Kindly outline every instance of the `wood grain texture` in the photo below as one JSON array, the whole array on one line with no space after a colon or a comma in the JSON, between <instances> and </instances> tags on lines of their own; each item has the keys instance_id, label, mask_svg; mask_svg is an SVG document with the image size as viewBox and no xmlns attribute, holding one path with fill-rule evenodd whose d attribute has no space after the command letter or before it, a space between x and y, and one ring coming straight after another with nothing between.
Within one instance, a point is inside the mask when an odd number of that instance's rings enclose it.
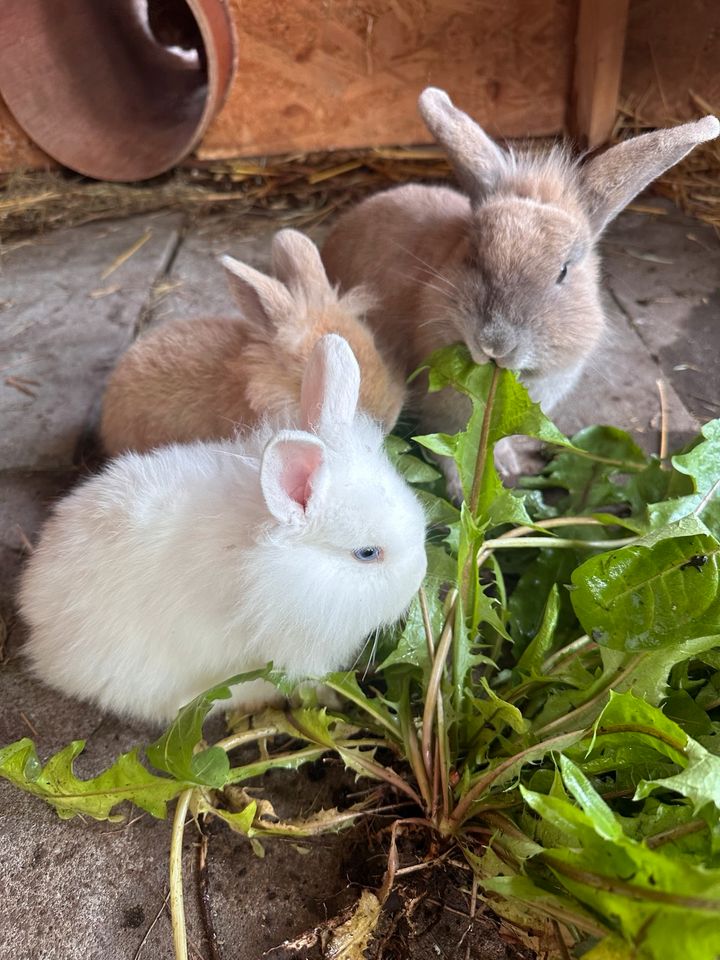
<instances>
[{"instance_id":1,"label":"wood grain texture","mask_svg":"<svg viewBox=\"0 0 720 960\"><path fill-rule=\"evenodd\" d=\"M575 12L573 0L368 0L334 0L321 4L314 0L264 0L254 3L230 0L238 37L239 67L226 104L206 134L197 154L201 159L373 145L428 142L430 138L417 114L416 97L428 83L447 89L454 101L477 117L492 134L510 137L558 133L563 127L570 79Z\"/></svg>"},{"instance_id":2,"label":"wood grain texture","mask_svg":"<svg viewBox=\"0 0 720 960\"><path fill-rule=\"evenodd\" d=\"M720 113L720 2L716 0L685 0L681 3L664 0L633 0L630 7L622 88L622 95L643 119L663 126L670 120L687 120L698 116L698 105L692 102L690 91L698 95L716 111Z\"/></svg>"},{"instance_id":3,"label":"wood grain texture","mask_svg":"<svg viewBox=\"0 0 720 960\"><path fill-rule=\"evenodd\" d=\"M610 137L615 121L620 88L629 0L580 0L579 4L571 110L569 120L570 131L582 145L592 149L604 143Z\"/></svg>"},{"instance_id":4,"label":"wood grain texture","mask_svg":"<svg viewBox=\"0 0 720 960\"><path fill-rule=\"evenodd\" d=\"M54 162L24 133L0 96L0 172L25 169L35 170L54 166Z\"/></svg>"}]
</instances>

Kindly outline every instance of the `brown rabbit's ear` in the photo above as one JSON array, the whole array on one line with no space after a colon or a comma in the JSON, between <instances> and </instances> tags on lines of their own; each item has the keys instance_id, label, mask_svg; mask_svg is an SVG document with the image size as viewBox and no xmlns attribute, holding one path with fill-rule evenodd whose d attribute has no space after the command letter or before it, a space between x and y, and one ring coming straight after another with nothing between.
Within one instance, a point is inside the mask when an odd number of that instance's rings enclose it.
<instances>
[{"instance_id":1,"label":"brown rabbit's ear","mask_svg":"<svg viewBox=\"0 0 720 960\"><path fill-rule=\"evenodd\" d=\"M588 160L581 168L580 172L585 194L585 202L592 228L598 233L641 191L665 171L677 163L695 146L718 136L720 125L716 117L707 116L700 120L641 135L623 142Z\"/></svg>"},{"instance_id":2,"label":"brown rabbit's ear","mask_svg":"<svg viewBox=\"0 0 720 960\"><path fill-rule=\"evenodd\" d=\"M507 167L507 154L485 134L481 127L466 114L455 107L446 93L440 89L430 87L423 91L419 99L419 110L426 125L435 138L446 150L459 183L473 201L479 202L489 193Z\"/></svg>"},{"instance_id":3,"label":"brown rabbit's ear","mask_svg":"<svg viewBox=\"0 0 720 960\"><path fill-rule=\"evenodd\" d=\"M276 277L293 291L301 291L308 301L325 297L333 291L329 281L317 247L310 238L295 229L284 229L275 234L272 243L272 256L273 270Z\"/></svg>"},{"instance_id":4,"label":"brown rabbit's ear","mask_svg":"<svg viewBox=\"0 0 720 960\"><path fill-rule=\"evenodd\" d=\"M289 292L281 282L227 255L222 255L220 260L228 274L230 287L241 309L246 320L261 329L282 322L293 312L294 304Z\"/></svg>"},{"instance_id":5,"label":"brown rabbit's ear","mask_svg":"<svg viewBox=\"0 0 720 960\"><path fill-rule=\"evenodd\" d=\"M322 431L329 427L348 426L352 423L358 405L360 385L360 370L356 357L346 340L336 334L327 334L319 339L315 345L308 361L302 383L301 394L301 415L304 429Z\"/></svg>"}]
</instances>

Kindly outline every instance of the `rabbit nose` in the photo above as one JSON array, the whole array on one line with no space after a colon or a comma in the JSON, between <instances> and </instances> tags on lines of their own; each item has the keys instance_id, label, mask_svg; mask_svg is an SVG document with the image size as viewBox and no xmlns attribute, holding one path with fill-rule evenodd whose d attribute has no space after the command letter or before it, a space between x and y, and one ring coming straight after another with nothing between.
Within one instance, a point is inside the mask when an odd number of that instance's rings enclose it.
<instances>
[{"instance_id":1,"label":"rabbit nose","mask_svg":"<svg viewBox=\"0 0 720 960\"><path fill-rule=\"evenodd\" d=\"M490 359L497 361L506 360L514 351L516 344L512 342L509 338L502 336L496 336L490 337L486 336L481 339L481 347L486 356Z\"/></svg>"},{"instance_id":2,"label":"rabbit nose","mask_svg":"<svg viewBox=\"0 0 720 960\"><path fill-rule=\"evenodd\" d=\"M495 346L487 345L483 347L485 353L490 359L497 360L503 359L511 353L513 348L506 345L501 345Z\"/></svg>"}]
</instances>

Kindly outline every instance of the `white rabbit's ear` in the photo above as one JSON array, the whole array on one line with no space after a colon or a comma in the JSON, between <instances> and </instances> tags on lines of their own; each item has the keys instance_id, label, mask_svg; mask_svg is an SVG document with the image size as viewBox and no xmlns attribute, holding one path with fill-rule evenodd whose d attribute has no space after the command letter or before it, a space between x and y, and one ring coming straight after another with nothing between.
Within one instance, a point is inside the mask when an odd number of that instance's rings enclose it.
<instances>
[{"instance_id":1,"label":"white rabbit's ear","mask_svg":"<svg viewBox=\"0 0 720 960\"><path fill-rule=\"evenodd\" d=\"M308 302L320 299L326 299L333 291L329 281L317 247L310 238L293 229L284 229L275 234L272 243L272 254L273 272L278 279L293 291L300 291Z\"/></svg>"},{"instance_id":2,"label":"white rabbit's ear","mask_svg":"<svg viewBox=\"0 0 720 960\"><path fill-rule=\"evenodd\" d=\"M261 329L284 322L289 314L293 313L294 305L291 295L281 282L227 255L223 255L219 259L228 274L230 287L246 319L255 326Z\"/></svg>"},{"instance_id":3,"label":"white rabbit's ear","mask_svg":"<svg viewBox=\"0 0 720 960\"><path fill-rule=\"evenodd\" d=\"M301 413L304 429L321 431L326 427L351 425L356 413L360 387L360 369L354 354L346 340L335 334L327 334L317 341L309 358L303 379L301 393Z\"/></svg>"},{"instance_id":4,"label":"white rabbit's ear","mask_svg":"<svg viewBox=\"0 0 720 960\"><path fill-rule=\"evenodd\" d=\"M322 501L327 481L326 472L324 468L325 446L319 439L310 434L298 431L282 431L269 442L264 451L260 471L261 488L265 502L271 514L282 523L297 523L303 521L311 507Z\"/></svg>"},{"instance_id":5,"label":"white rabbit's ear","mask_svg":"<svg viewBox=\"0 0 720 960\"><path fill-rule=\"evenodd\" d=\"M593 229L598 233L641 191L665 171L677 163L695 146L718 136L720 125L716 117L707 116L700 120L641 135L623 142L590 159L582 166L580 171L585 193L585 203Z\"/></svg>"},{"instance_id":6,"label":"white rabbit's ear","mask_svg":"<svg viewBox=\"0 0 720 960\"><path fill-rule=\"evenodd\" d=\"M484 133L481 127L466 114L455 107L447 94L441 89L429 87L422 92L419 99L419 110L426 125L437 141L445 148L459 183L473 201L479 202L490 192L507 167L508 158L506 153Z\"/></svg>"}]
</instances>

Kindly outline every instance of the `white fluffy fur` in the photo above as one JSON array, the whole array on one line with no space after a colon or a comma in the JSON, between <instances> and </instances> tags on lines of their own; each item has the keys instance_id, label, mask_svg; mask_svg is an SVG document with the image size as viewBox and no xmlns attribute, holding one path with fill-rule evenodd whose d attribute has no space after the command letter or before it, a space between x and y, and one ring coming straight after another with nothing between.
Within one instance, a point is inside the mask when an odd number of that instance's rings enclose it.
<instances>
[{"instance_id":1,"label":"white fluffy fur","mask_svg":"<svg viewBox=\"0 0 720 960\"><path fill-rule=\"evenodd\" d=\"M21 613L32 628L26 651L36 676L62 691L138 719L164 721L205 688L234 674L272 662L294 678L316 677L351 664L369 633L401 616L425 575L424 516L416 498L385 457L378 425L358 413L350 426L324 424L318 436L286 431L281 442L322 443L322 482L317 482L304 511L289 512L284 523L269 511L261 490L261 471L271 469L272 457L262 458L263 451L277 442L277 426L265 425L244 440L169 446L145 455L125 454L58 504L25 571L21 591ZM267 683L257 682L236 688L233 704L250 710L277 697ZM384 561L364 563L352 557L353 549L377 545L383 547ZM337 388L337 378L328 377L328 393Z\"/></svg>"}]
</instances>

